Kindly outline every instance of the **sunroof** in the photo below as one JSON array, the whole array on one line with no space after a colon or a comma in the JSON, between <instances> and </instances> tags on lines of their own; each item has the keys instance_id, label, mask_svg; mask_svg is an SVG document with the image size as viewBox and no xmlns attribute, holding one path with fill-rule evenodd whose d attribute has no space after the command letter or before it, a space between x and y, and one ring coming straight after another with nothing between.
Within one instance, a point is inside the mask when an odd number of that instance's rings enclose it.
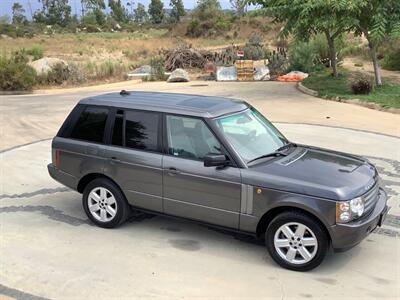
<instances>
[{"instance_id":1,"label":"sunroof","mask_svg":"<svg viewBox=\"0 0 400 300\"><path fill-rule=\"evenodd\" d=\"M189 107L196 108L210 108L221 103L221 102L222 101L213 99L207 98L194 98L186 100L185 100L178 103L179 106Z\"/></svg>"}]
</instances>

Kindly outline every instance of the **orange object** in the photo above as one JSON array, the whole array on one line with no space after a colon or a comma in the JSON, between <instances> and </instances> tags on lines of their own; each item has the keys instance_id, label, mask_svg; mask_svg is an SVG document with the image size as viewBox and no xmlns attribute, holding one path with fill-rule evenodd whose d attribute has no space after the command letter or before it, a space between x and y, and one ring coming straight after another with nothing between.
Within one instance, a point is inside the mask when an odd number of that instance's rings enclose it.
<instances>
[{"instance_id":1,"label":"orange object","mask_svg":"<svg viewBox=\"0 0 400 300\"><path fill-rule=\"evenodd\" d=\"M302 81L305 77L298 75L282 75L277 77L277 81L289 82L293 82Z\"/></svg>"}]
</instances>

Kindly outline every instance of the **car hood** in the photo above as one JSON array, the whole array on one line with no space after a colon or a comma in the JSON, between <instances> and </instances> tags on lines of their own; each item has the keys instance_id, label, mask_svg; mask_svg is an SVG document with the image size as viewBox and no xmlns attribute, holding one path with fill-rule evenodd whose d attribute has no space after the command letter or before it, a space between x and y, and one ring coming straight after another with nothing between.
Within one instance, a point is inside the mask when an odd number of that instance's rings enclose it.
<instances>
[{"instance_id":1,"label":"car hood","mask_svg":"<svg viewBox=\"0 0 400 300\"><path fill-rule=\"evenodd\" d=\"M350 200L363 194L373 186L377 178L377 173L375 167L370 164L367 160L357 156L329 150L307 146L299 145L288 156L276 158L271 158L250 167L243 175L243 179L244 183L262 187L280 190L336 200Z\"/></svg>"}]
</instances>

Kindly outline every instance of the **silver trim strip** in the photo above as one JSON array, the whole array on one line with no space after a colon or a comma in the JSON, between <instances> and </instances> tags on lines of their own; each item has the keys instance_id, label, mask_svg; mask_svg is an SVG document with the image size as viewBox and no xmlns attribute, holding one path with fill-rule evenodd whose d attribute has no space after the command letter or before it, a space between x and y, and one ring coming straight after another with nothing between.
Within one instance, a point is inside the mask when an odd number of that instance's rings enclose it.
<instances>
[{"instance_id":1,"label":"silver trim strip","mask_svg":"<svg viewBox=\"0 0 400 300\"><path fill-rule=\"evenodd\" d=\"M241 187L241 211L239 211L243 214L247 214L251 215L253 211L253 186L244 184L242 184Z\"/></svg>"},{"instance_id":2,"label":"silver trim strip","mask_svg":"<svg viewBox=\"0 0 400 300\"><path fill-rule=\"evenodd\" d=\"M251 215L253 211L253 186L249 185L247 187L247 209L246 213Z\"/></svg>"},{"instance_id":3,"label":"silver trim strip","mask_svg":"<svg viewBox=\"0 0 400 300\"><path fill-rule=\"evenodd\" d=\"M241 208L240 212L243 213L245 213L247 210L247 188L245 184L242 184L241 187Z\"/></svg>"}]
</instances>

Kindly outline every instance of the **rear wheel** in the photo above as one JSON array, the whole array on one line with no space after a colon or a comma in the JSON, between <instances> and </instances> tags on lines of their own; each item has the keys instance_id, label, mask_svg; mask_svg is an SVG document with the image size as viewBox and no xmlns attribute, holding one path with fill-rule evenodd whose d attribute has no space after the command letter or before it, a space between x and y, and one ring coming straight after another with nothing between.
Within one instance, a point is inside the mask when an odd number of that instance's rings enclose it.
<instances>
[{"instance_id":1,"label":"rear wheel","mask_svg":"<svg viewBox=\"0 0 400 300\"><path fill-rule=\"evenodd\" d=\"M266 231L266 246L272 258L281 266L288 269L299 271L305 271L310 270L316 267L323 261L329 246L329 240L325 231L318 221L304 213L292 211L283 213L275 217L269 225Z\"/></svg>"},{"instance_id":2,"label":"rear wheel","mask_svg":"<svg viewBox=\"0 0 400 300\"><path fill-rule=\"evenodd\" d=\"M98 226L106 228L111 228L116 227L123 223L128 217L130 212L130 208L124 196L118 187L111 181L105 178L98 178L91 182L85 187L82 200L84 209L90 220Z\"/></svg>"}]
</instances>

